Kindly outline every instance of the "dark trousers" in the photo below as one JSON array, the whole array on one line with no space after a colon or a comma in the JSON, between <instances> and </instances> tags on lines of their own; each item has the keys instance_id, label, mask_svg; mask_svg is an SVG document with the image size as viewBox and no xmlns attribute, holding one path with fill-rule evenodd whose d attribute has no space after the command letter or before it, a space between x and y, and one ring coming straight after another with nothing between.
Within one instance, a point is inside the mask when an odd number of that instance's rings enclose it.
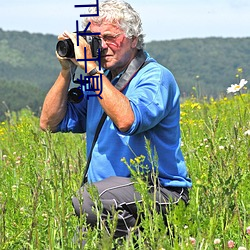
<instances>
[{"instance_id":1,"label":"dark trousers","mask_svg":"<svg viewBox=\"0 0 250 250\"><path fill-rule=\"evenodd\" d=\"M118 211L118 219L116 231L114 237L121 237L127 235L136 224L137 220L137 210L136 203L143 202L140 193L135 190L134 183L130 178L128 178L113 176L101 181L93 183L93 184L97 189L103 210L100 215L100 219L104 221L108 218L112 219L113 211ZM188 188L164 187L160 185L156 185L157 188L156 193L156 206L158 211L165 212L170 204L177 203L182 200L187 204L189 199L188 196ZM96 226L97 220L97 216L93 208L95 204L92 200L86 186L83 186L79 192L82 202L79 201L79 197L74 197L72 200L76 215L86 214L87 218L87 223L93 226ZM152 199L155 192L153 183L149 180L149 189L152 194Z\"/></svg>"}]
</instances>

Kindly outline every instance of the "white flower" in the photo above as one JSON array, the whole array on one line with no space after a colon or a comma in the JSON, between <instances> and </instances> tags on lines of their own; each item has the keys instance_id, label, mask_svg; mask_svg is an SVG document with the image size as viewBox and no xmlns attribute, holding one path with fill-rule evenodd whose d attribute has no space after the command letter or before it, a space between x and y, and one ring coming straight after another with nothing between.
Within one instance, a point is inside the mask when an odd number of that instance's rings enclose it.
<instances>
[{"instance_id":1,"label":"white flower","mask_svg":"<svg viewBox=\"0 0 250 250\"><path fill-rule=\"evenodd\" d=\"M246 79L241 79L240 83L238 84L231 84L231 86L227 88L227 93L234 93L239 91L245 86L248 81L244 80Z\"/></svg>"},{"instance_id":2,"label":"white flower","mask_svg":"<svg viewBox=\"0 0 250 250\"><path fill-rule=\"evenodd\" d=\"M250 227L249 225L246 229L246 232L249 236L250 234Z\"/></svg>"},{"instance_id":3,"label":"white flower","mask_svg":"<svg viewBox=\"0 0 250 250\"><path fill-rule=\"evenodd\" d=\"M241 246L237 249L240 250L247 250L246 247L243 247Z\"/></svg>"},{"instance_id":4,"label":"white flower","mask_svg":"<svg viewBox=\"0 0 250 250\"><path fill-rule=\"evenodd\" d=\"M24 207L21 207L20 209L20 213L23 214L25 211Z\"/></svg>"},{"instance_id":5,"label":"white flower","mask_svg":"<svg viewBox=\"0 0 250 250\"><path fill-rule=\"evenodd\" d=\"M217 238L215 239L214 240L214 244L220 244L221 242L222 241L218 238Z\"/></svg>"},{"instance_id":6,"label":"white flower","mask_svg":"<svg viewBox=\"0 0 250 250\"><path fill-rule=\"evenodd\" d=\"M246 136L250 136L250 130L248 130L244 132L245 137Z\"/></svg>"},{"instance_id":7,"label":"white flower","mask_svg":"<svg viewBox=\"0 0 250 250\"><path fill-rule=\"evenodd\" d=\"M189 239L192 245L195 245L196 243L196 239L194 237L190 237Z\"/></svg>"}]
</instances>

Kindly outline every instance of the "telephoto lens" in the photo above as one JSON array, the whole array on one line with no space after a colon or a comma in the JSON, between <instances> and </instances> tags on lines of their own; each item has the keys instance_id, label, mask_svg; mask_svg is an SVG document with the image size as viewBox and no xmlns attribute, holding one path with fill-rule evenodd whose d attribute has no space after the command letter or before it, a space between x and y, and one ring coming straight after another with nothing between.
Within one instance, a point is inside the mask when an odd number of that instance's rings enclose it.
<instances>
[{"instance_id":1,"label":"telephoto lens","mask_svg":"<svg viewBox=\"0 0 250 250\"><path fill-rule=\"evenodd\" d=\"M58 41L58 42L56 46L56 50L59 56L63 57L74 58L75 56L74 50L74 46L73 42L69 39L64 40Z\"/></svg>"}]
</instances>

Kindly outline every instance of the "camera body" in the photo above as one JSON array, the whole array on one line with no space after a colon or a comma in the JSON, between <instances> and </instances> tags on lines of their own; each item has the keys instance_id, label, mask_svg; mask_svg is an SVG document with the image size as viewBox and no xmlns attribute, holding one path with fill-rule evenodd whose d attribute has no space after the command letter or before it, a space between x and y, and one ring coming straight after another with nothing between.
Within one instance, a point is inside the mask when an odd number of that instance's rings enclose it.
<instances>
[{"instance_id":1,"label":"camera body","mask_svg":"<svg viewBox=\"0 0 250 250\"><path fill-rule=\"evenodd\" d=\"M72 43L71 39L64 39L66 40L61 40L57 42L56 49L58 55L62 57L73 58L75 57L74 46L73 41ZM92 56L94 59L99 57L99 50L101 53L102 46L102 42L100 38L95 36L87 35L86 36L82 36L87 42L90 46L92 52Z\"/></svg>"}]
</instances>

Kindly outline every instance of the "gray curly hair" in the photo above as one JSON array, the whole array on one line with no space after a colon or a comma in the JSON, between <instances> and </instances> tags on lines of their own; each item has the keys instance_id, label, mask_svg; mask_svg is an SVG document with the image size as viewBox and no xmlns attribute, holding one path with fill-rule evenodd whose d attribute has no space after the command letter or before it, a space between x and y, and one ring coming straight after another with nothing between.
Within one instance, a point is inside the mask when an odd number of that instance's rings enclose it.
<instances>
[{"instance_id":1,"label":"gray curly hair","mask_svg":"<svg viewBox=\"0 0 250 250\"><path fill-rule=\"evenodd\" d=\"M83 27L86 27L89 22L100 24L102 23L104 19L109 22L115 24L125 32L126 37L131 39L134 37L138 37L137 49L144 49L144 36L143 32L141 19L138 13L132 8L130 4L124 1L118 0L105 0L99 3L99 16L84 17L83 22ZM89 14L96 14L97 12L96 7L89 7Z\"/></svg>"}]
</instances>

